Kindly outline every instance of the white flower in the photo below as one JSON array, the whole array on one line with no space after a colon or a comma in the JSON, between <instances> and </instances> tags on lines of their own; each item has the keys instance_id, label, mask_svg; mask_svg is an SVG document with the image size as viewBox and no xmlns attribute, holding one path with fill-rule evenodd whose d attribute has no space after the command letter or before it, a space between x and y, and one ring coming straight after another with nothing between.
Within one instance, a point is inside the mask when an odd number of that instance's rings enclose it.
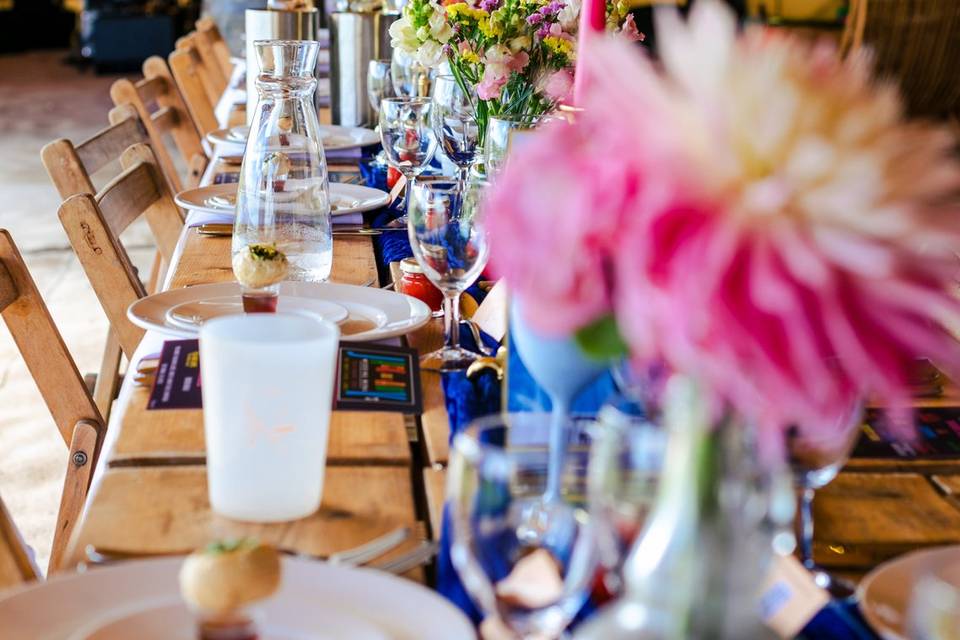
<instances>
[{"instance_id":1,"label":"white flower","mask_svg":"<svg viewBox=\"0 0 960 640\"><path fill-rule=\"evenodd\" d=\"M443 58L443 45L433 40L428 40L422 44L417 52L418 61L423 65L429 68L437 67L441 62Z\"/></svg>"},{"instance_id":2,"label":"white flower","mask_svg":"<svg viewBox=\"0 0 960 640\"><path fill-rule=\"evenodd\" d=\"M389 31L391 38L391 46L411 53L417 51L420 45L416 32L409 17L405 15L390 25Z\"/></svg>"},{"instance_id":3,"label":"white flower","mask_svg":"<svg viewBox=\"0 0 960 640\"><path fill-rule=\"evenodd\" d=\"M579 18L582 2L581 0L565 0L564 7L558 14L558 22L565 32L571 33L576 31L579 23Z\"/></svg>"},{"instance_id":4,"label":"white flower","mask_svg":"<svg viewBox=\"0 0 960 640\"><path fill-rule=\"evenodd\" d=\"M436 7L432 15L429 20L430 30L432 37L442 44L446 44L453 35L453 31L446 19L446 11L441 7Z\"/></svg>"}]
</instances>

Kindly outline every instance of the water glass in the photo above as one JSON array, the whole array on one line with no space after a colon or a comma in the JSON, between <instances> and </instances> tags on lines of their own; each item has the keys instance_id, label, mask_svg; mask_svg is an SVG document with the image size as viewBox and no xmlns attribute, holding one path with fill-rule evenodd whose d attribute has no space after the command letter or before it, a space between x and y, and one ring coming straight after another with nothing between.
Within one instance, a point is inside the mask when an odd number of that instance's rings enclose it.
<instances>
[{"instance_id":1,"label":"water glass","mask_svg":"<svg viewBox=\"0 0 960 640\"><path fill-rule=\"evenodd\" d=\"M396 97L396 93L393 86L391 74L391 60L371 60L368 65L367 82L367 93L371 106L375 112L379 113L381 101L386 98Z\"/></svg>"},{"instance_id":2,"label":"water glass","mask_svg":"<svg viewBox=\"0 0 960 640\"><path fill-rule=\"evenodd\" d=\"M441 349L421 357L425 367L446 370L464 368L479 356L459 346L459 301L461 293L473 283L486 265L489 249L486 236L478 221L481 202L487 184L479 181L461 183L435 177L419 180L409 188L408 207L408 233L414 256L428 278L444 295L445 344Z\"/></svg>"},{"instance_id":3,"label":"water glass","mask_svg":"<svg viewBox=\"0 0 960 640\"><path fill-rule=\"evenodd\" d=\"M465 182L469 174L469 169L475 158L480 137L480 131L475 114L476 95L470 91L465 90L453 75L440 75L435 80L433 88L433 100L432 115L434 130L438 143L446 155L458 168L460 181Z\"/></svg>"},{"instance_id":4,"label":"water glass","mask_svg":"<svg viewBox=\"0 0 960 640\"><path fill-rule=\"evenodd\" d=\"M454 439L448 473L447 495L450 502L453 534L450 556L466 590L487 616L494 616L519 637L557 638L584 604L597 567L597 545L586 507L587 464L591 446L590 423L571 422L566 430L561 499L544 503L551 415L540 412L494 416L476 421Z\"/></svg>"},{"instance_id":5,"label":"water glass","mask_svg":"<svg viewBox=\"0 0 960 640\"><path fill-rule=\"evenodd\" d=\"M394 89L397 96L410 98L419 97L430 97L434 72L429 68L421 64L415 55L396 48L393 52L391 62L391 76Z\"/></svg>"},{"instance_id":6,"label":"water glass","mask_svg":"<svg viewBox=\"0 0 960 640\"><path fill-rule=\"evenodd\" d=\"M484 144L484 163L487 176L493 177L502 170L507 158L515 133L519 131L525 131L533 129L537 125L538 117L527 115L518 116L501 115L488 118Z\"/></svg>"},{"instance_id":7,"label":"water glass","mask_svg":"<svg viewBox=\"0 0 960 640\"><path fill-rule=\"evenodd\" d=\"M960 563L955 562L942 566L937 566L927 573L919 577L913 592L908 615L909 637L919 640L960 640Z\"/></svg>"},{"instance_id":8,"label":"water glass","mask_svg":"<svg viewBox=\"0 0 960 640\"><path fill-rule=\"evenodd\" d=\"M308 516L319 507L322 492L339 334L338 326L311 316L280 313L239 315L216 318L203 324L200 334L200 356L209 499L214 512L229 518L254 522L286 521Z\"/></svg>"}]
</instances>

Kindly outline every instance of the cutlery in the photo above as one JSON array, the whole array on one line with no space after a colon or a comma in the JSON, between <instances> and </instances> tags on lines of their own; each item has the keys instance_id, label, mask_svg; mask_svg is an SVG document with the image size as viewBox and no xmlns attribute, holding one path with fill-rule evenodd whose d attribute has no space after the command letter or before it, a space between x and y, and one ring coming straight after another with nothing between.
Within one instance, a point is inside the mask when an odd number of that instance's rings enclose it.
<instances>
[{"instance_id":1,"label":"cutlery","mask_svg":"<svg viewBox=\"0 0 960 640\"><path fill-rule=\"evenodd\" d=\"M425 564L429 562L436 554L438 550L438 543L430 541L422 541L419 545L413 549L391 560L375 565L370 565L371 568L399 575Z\"/></svg>"},{"instance_id":2,"label":"cutlery","mask_svg":"<svg viewBox=\"0 0 960 640\"><path fill-rule=\"evenodd\" d=\"M482 339L479 327L474 321L468 318L461 320L468 325L477 347L483 355L489 356L493 356L493 350L484 343Z\"/></svg>"},{"instance_id":3,"label":"cutlery","mask_svg":"<svg viewBox=\"0 0 960 640\"><path fill-rule=\"evenodd\" d=\"M412 529L408 527L400 527L355 547L325 556L309 554L279 547L278 551L282 554L300 558L319 560L345 566L359 566L364 565L402 544L412 535ZM179 553L153 553L141 554L119 551L99 549L93 545L87 545L84 550L87 562L85 564L98 566L121 561L182 554ZM417 548L385 564L391 565L400 561L408 561L412 554L421 548ZM423 554L422 550L417 557Z\"/></svg>"},{"instance_id":4,"label":"cutlery","mask_svg":"<svg viewBox=\"0 0 960 640\"><path fill-rule=\"evenodd\" d=\"M232 235L233 231L233 225L228 223L204 223L195 227L196 231L199 235L214 237L227 237ZM382 234L382 230L378 228L370 228L355 226L344 226L334 225L332 233L335 236L374 236Z\"/></svg>"}]
</instances>

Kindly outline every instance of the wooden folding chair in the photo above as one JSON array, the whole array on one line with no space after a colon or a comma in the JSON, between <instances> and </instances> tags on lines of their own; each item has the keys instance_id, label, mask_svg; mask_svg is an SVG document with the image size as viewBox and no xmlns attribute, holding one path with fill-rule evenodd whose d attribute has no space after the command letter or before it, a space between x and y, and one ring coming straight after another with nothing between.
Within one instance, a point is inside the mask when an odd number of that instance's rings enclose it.
<instances>
[{"instance_id":1,"label":"wooden folding chair","mask_svg":"<svg viewBox=\"0 0 960 640\"><path fill-rule=\"evenodd\" d=\"M40 575L40 571L34 562L10 514L1 498L0 501L0 591L37 579Z\"/></svg>"},{"instance_id":2,"label":"wooden folding chair","mask_svg":"<svg viewBox=\"0 0 960 640\"><path fill-rule=\"evenodd\" d=\"M222 35L215 21L208 16L199 19L196 23L196 30L200 37L201 43L200 49L206 60L204 42L208 46L213 59L219 68L224 79L224 90L232 74L233 68L229 47Z\"/></svg>"},{"instance_id":3,"label":"wooden folding chair","mask_svg":"<svg viewBox=\"0 0 960 640\"><path fill-rule=\"evenodd\" d=\"M147 132L160 166L175 192L182 190L184 185L192 187L197 185L208 161L198 130L180 95L166 61L158 56L152 56L143 63L144 79L135 83L128 79L117 80L111 87L110 94L115 105L132 104L136 110ZM183 182L167 146L167 137L172 140L187 170L187 178Z\"/></svg>"},{"instance_id":4,"label":"wooden folding chair","mask_svg":"<svg viewBox=\"0 0 960 640\"><path fill-rule=\"evenodd\" d=\"M62 200L79 193L96 194L98 190L91 177L114 163L119 170L121 156L126 149L135 144L149 142L149 137L134 107L128 104L115 107L110 113L111 125L76 146L68 139L60 139L47 144L40 154L46 169ZM119 369L121 350L116 333L111 326L108 332L103 358L94 389L94 398L103 417L108 421L112 404L120 383ZM148 291L154 291L162 278L162 258L158 250L147 287Z\"/></svg>"},{"instance_id":5,"label":"wooden folding chair","mask_svg":"<svg viewBox=\"0 0 960 640\"><path fill-rule=\"evenodd\" d=\"M183 224L183 218L166 185L151 147L144 144L137 144L128 148L121 156L122 172L94 196L87 193L74 195L63 202L59 210L59 217L74 250L118 338L122 350L129 360L145 332L128 320L126 313L129 305L146 295L146 291L119 239L120 234L136 219L144 215L156 239L158 248L166 263L170 264Z\"/></svg>"},{"instance_id":6,"label":"wooden folding chair","mask_svg":"<svg viewBox=\"0 0 960 640\"><path fill-rule=\"evenodd\" d=\"M179 39L177 49L169 55L168 59L171 72L188 110L199 132L203 136L220 128L215 113L215 106L222 92L213 85L210 70L203 62L196 44L198 37L195 33Z\"/></svg>"},{"instance_id":7,"label":"wooden folding chair","mask_svg":"<svg viewBox=\"0 0 960 640\"><path fill-rule=\"evenodd\" d=\"M50 558L49 571L54 572L59 568L73 529L81 514L106 431L105 424L20 254L8 232L0 228L0 312L69 450L67 469ZM18 555L20 571L25 571L22 556ZM5 528L2 532L5 538L9 533Z\"/></svg>"}]
</instances>

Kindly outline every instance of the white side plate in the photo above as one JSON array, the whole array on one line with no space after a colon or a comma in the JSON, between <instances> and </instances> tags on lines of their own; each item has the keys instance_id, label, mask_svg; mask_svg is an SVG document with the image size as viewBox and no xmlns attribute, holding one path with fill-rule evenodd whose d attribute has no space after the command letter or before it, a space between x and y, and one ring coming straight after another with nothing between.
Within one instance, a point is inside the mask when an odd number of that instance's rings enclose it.
<instances>
[{"instance_id":1,"label":"white side plate","mask_svg":"<svg viewBox=\"0 0 960 640\"><path fill-rule=\"evenodd\" d=\"M185 190L175 195L175 201L181 208L216 214L234 215L235 211L237 189L238 185L234 184L219 184ZM344 215L372 210L385 206L389 201L389 194L381 190L355 184L329 183L329 191L333 216Z\"/></svg>"}]
</instances>

